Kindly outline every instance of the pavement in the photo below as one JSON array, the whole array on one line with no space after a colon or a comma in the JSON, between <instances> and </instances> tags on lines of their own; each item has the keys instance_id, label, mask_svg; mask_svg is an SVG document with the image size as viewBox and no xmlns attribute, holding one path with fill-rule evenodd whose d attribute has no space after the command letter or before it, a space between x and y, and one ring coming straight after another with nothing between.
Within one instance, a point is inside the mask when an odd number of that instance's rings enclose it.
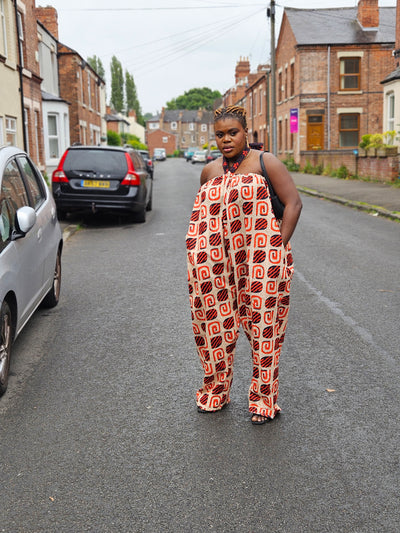
<instances>
[{"instance_id":1,"label":"pavement","mask_svg":"<svg viewBox=\"0 0 400 533\"><path fill-rule=\"evenodd\" d=\"M400 187L384 183L368 182L354 179L352 180L347 180L325 176L306 174L295 172L291 172L295 184L300 193L322 198L355 208L369 212L377 216L381 216L400 221ZM78 230L79 224L62 221L61 225L63 232L64 242L74 233Z\"/></svg>"}]
</instances>

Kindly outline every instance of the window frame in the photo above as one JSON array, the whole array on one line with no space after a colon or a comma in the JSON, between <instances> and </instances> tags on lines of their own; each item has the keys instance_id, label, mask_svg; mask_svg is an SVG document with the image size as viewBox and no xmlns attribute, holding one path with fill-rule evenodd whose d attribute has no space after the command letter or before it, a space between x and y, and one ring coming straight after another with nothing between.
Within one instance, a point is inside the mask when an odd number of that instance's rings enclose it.
<instances>
[{"instance_id":1,"label":"window frame","mask_svg":"<svg viewBox=\"0 0 400 533\"><path fill-rule=\"evenodd\" d=\"M2 33L3 49L2 51L4 55L4 57L8 57L8 51L7 34L6 13L4 0L0 0L0 9L1 27Z\"/></svg>"},{"instance_id":2,"label":"window frame","mask_svg":"<svg viewBox=\"0 0 400 533\"><path fill-rule=\"evenodd\" d=\"M339 124L338 122L339 144L339 148L348 148L357 147L359 143L360 135L360 113L340 113L338 116ZM357 128L342 129L341 125L343 117L348 117L351 116L357 117ZM346 133L350 133L352 132L357 132L357 139L356 143L352 144L342 144L342 136Z\"/></svg>"},{"instance_id":3,"label":"window frame","mask_svg":"<svg viewBox=\"0 0 400 533\"><path fill-rule=\"evenodd\" d=\"M349 57L341 57L339 67L339 90L348 92L361 91L361 57L355 56ZM358 65L358 72L354 72L348 73L344 72L345 70L347 60L348 61L357 61ZM346 80L352 78L357 78L357 87L346 88L345 85ZM343 73L342 70L342 64L343 66Z\"/></svg>"}]
</instances>

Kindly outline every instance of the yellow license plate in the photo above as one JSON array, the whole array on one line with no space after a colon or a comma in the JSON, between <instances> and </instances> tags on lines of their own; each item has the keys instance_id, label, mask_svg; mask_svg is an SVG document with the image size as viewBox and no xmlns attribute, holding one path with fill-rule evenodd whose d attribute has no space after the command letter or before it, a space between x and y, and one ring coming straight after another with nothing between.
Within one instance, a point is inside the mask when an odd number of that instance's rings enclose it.
<instances>
[{"instance_id":1,"label":"yellow license plate","mask_svg":"<svg viewBox=\"0 0 400 533\"><path fill-rule=\"evenodd\" d=\"M83 186L81 187L101 188L108 188L110 187L110 183L109 181L91 180L82 180L81 185Z\"/></svg>"}]
</instances>

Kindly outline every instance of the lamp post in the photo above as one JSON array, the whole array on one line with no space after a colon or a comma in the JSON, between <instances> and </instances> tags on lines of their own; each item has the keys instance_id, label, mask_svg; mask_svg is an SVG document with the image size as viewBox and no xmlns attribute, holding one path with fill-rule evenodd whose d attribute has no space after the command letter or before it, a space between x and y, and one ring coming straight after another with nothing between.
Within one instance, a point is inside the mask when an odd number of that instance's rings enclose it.
<instances>
[{"instance_id":1,"label":"lamp post","mask_svg":"<svg viewBox=\"0 0 400 533\"><path fill-rule=\"evenodd\" d=\"M271 45L270 43L271 51L271 108L272 130L272 152L276 157L277 153L277 130L276 107L276 75L275 52L275 0L270 0L270 6L267 10L267 15L270 19L271 27Z\"/></svg>"}]
</instances>

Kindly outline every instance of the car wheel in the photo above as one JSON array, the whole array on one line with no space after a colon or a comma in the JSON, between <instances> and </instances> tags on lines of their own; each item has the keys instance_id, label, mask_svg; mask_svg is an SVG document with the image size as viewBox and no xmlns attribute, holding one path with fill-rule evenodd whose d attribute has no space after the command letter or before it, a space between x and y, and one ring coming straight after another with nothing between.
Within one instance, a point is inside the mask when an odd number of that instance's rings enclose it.
<instances>
[{"instance_id":1,"label":"car wheel","mask_svg":"<svg viewBox=\"0 0 400 533\"><path fill-rule=\"evenodd\" d=\"M153 191L151 187L151 189L150 196L146 207L146 211L151 211L152 209L152 197Z\"/></svg>"},{"instance_id":2,"label":"car wheel","mask_svg":"<svg viewBox=\"0 0 400 533\"><path fill-rule=\"evenodd\" d=\"M133 214L133 221L137 223L144 223L146 220L146 209L144 206L141 211L138 212Z\"/></svg>"},{"instance_id":3,"label":"car wheel","mask_svg":"<svg viewBox=\"0 0 400 533\"><path fill-rule=\"evenodd\" d=\"M58 304L59 300L61 285L61 250L58 250L55 267L52 287L45 297L42 303L43 306L49 308L55 307Z\"/></svg>"},{"instance_id":4,"label":"car wheel","mask_svg":"<svg viewBox=\"0 0 400 533\"><path fill-rule=\"evenodd\" d=\"M12 320L10 307L5 300L2 304L0 312L0 396L4 394L7 388L11 353L12 337Z\"/></svg>"}]
</instances>

